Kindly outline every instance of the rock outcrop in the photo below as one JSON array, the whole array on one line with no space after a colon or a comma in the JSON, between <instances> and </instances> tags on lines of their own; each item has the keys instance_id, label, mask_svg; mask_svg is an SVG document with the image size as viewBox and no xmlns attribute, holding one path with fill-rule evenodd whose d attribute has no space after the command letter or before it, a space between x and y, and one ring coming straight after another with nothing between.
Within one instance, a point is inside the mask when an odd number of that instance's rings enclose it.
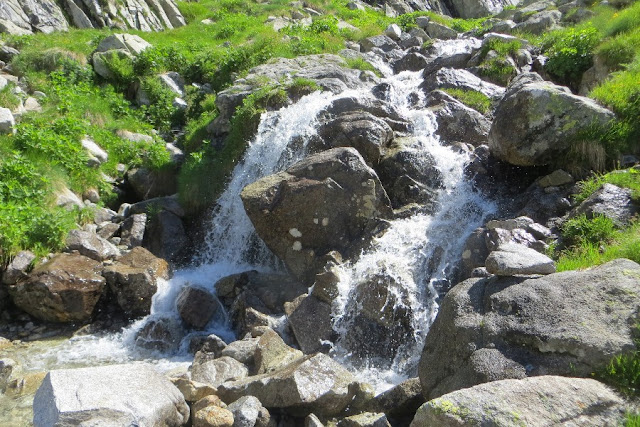
<instances>
[{"instance_id":1,"label":"rock outcrop","mask_svg":"<svg viewBox=\"0 0 640 427\"><path fill-rule=\"evenodd\" d=\"M4 0L0 8L0 32L19 35L30 34L34 32L51 33L55 31L67 31L71 25L80 28L103 28L134 29L144 31L159 31L187 25L174 0L128 0L126 4L115 0Z\"/></svg>"},{"instance_id":2,"label":"rock outcrop","mask_svg":"<svg viewBox=\"0 0 640 427\"><path fill-rule=\"evenodd\" d=\"M537 278L518 277L504 278L470 279L455 286L445 296L438 315L427 336L419 367L419 374L425 397L431 399L453 391L490 381L544 375L559 375L587 377L596 370L604 366L615 356L635 350L634 333L635 317L640 305L635 295L640 291L640 265L628 260L618 259L590 270L561 272Z\"/></svg>"}]
</instances>

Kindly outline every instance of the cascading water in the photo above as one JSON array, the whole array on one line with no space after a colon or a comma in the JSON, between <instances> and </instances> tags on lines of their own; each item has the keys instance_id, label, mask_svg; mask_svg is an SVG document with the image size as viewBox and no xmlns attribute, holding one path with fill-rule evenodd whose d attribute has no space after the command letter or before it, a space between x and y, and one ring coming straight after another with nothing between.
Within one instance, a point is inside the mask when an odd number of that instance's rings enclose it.
<instances>
[{"instance_id":1,"label":"cascading water","mask_svg":"<svg viewBox=\"0 0 640 427\"><path fill-rule=\"evenodd\" d=\"M375 385L378 393L415 374L425 336L437 313L438 293L449 285L465 239L476 228L482 225L484 218L495 210L495 205L483 199L465 178L463 169L469 157L442 145L435 133L437 124L431 112L420 107L424 103L411 96L422 80L419 72L404 72L397 75L388 75L387 82L391 88L389 101L412 126L412 135L417 141L415 158L426 163L435 160L435 165L442 175L442 188L437 196L438 208L434 214L419 213L408 218L393 221L384 235L373 242L372 248L361 255L355 262L339 266L339 297L335 300L332 308L333 326L340 336L332 349L332 354L344 364L356 370L361 378ZM411 336L403 335L399 343L379 342L375 345L397 348L391 359L369 358L358 358L349 342L350 334L359 329L353 320L362 308L361 296L357 291L357 284L376 279L382 274L390 279L385 304L396 305L390 310L409 317Z\"/></svg>"},{"instance_id":2,"label":"cascading water","mask_svg":"<svg viewBox=\"0 0 640 427\"><path fill-rule=\"evenodd\" d=\"M340 294L333 306L333 325L339 336L332 349L332 355L376 385L379 391L413 374L426 333L437 312L437 298L443 283L452 278L453 263L458 260L464 239L495 207L483 200L464 179L463 169L467 157L441 145L435 135L436 127L433 115L423 108L422 98L416 90L421 81L419 73L405 72L394 76L386 64L378 63L391 89L388 103L411 124L412 132L418 143L414 148L418 159L425 153L430 154L442 176L443 186L437 197L439 209L433 214L417 214L409 218L392 221L386 233L374 241L371 249L364 253L353 263L340 266ZM256 138L249 146L242 162L237 165L227 187L218 202L213 214L205 247L196 261L198 266L177 272L170 281L160 283L153 301L151 315L133 324L123 332L105 337L88 336L75 338L56 348L33 357L26 365L38 368L49 366L77 366L119 362L152 358L167 369L178 363L188 363L185 340L179 352L157 355L139 351L135 344L136 334L151 321L167 318L179 324L175 304L178 293L187 283L211 290L218 279L228 275L249 270L270 271L283 268L257 236L238 195L244 187L262 177L284 169L305 155L305 143L314 135L317 124L316 116L337 99L345 97L368 99L374 97L368 87L359 91L353 90L338 95L317 92L304 97L296 104L263 115ZM359 306L354 290L359 280L381 274L390 277L394 285L388 288L393 311L401 310L411 334L404 337L389 360L358 359L349 347L349 333ZM233 338L228 324L211 322L208 332L217 334L226 339Z\"/></svg>"}]
</instances>

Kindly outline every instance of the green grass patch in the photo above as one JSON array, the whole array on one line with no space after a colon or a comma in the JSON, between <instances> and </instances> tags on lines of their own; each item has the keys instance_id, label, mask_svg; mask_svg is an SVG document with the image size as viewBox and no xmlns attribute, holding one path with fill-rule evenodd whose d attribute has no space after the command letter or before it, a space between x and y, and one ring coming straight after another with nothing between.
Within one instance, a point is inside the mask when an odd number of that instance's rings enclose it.
<instances>
[{"instance_id":1,"label":"green grass patch","mask_svg":"<svg viewBox=\"0 0 640 427\"><path fill-rule=\"evenodd\" d=\"M469 107L474 109L482 114L486 114L491 109L491 99L479 91L472 90L451 88L445 88L444 91Z\"/></svg>"},{"instance_id":2,"label":"green grass patch","mask_svg":"<svg viewBox=\"0 0 640 427\"><path fill-rule=\"evenodd\" d=\"M584 214L568 220L562 225L562 234L566 245L571 247L580 246L587 244L596 245L602 243L606 243L611 241L616 231L616 227L613 221L608 217L601 215L597 215L592 218L587 218Z\"/></svg>"},{"instance_id":3,"label":"green grass patch","mask_svg":"<svg viewBox=\"0 0 640 427\"><path fill-rule=\"evenodd\" d=\"M364 71L370 71L374 73L377 77L382 77L382 73L369 62L362 58L358 57L356 58L349 58L345 59L348 68L361 70Z\"/></svg>"},{"instance_id":4,"label":"green grass patch","mask_svg":"<svg viewBox=\"0 0 640 427\"><path fill-rule=\"evenodd\" d=\"M601 187L603 184L608 183L624 188L628 188L632 190L632 198L638 202L640 202L640 172L634 169L612 171L605 174L598 174L591 177L578 183L579 192L573 196L575 203L580 203L585 200Z\"/></svg>"}]
</instances>

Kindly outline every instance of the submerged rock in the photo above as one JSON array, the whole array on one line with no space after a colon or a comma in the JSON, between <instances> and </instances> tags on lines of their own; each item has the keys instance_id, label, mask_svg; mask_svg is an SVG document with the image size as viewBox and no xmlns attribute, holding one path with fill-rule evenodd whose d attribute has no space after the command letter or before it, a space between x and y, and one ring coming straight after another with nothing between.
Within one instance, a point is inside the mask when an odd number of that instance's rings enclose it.
<instances>
[{"instance_id":1,"label":"submerged rock","mask_svg":"<svg viewBox=\"0 0 640 427\"><path fill-rule=\"evenodd\" d=\"M640 290L640 265L628 260L619 259L586 271L568 271L535 278L520 277L477 279L469 279L453 287L444 298L437 317L427 336L419 367L419 375L425 397L434 398L452 391L489 381L543 375L567 375L584 377L605 366L614 356L636 350L635 339L635 316L640 308L640 302L636 296Z\"/></svg>"},{"instance_id":2,"label":"submerged rock","mask_svg":"<svg viewBox=\"0 0 640 427\"><path fill-rule=\"evenodd\" d=\"M497 426L522 425L532 426L569 425L590 426L619 425L623 422L627 408L624 400L605 385L592 379L572 378L553 376L542 376L533 378L500 380L449 393L425 403L416 414L410 427L437 426L493 425Z\"/></svg>"},{"instance_id":3,"label":"submerged rock","mask_svg":"<svg viewBox=\"0 0 640 427\"><path fill-rule=\"evenodd\" d=\"M309 280L322 266L322 255L334 250L344 251L360 239L366 238L365 231L376 219L390 216L392 212L388 198L374 171L367 166L358 152L352 148L336 148L306 158L283 172L265 177L248 186L242 191L241 196L245 209L257 232L267 245L287 266L294 275L302 280Z\"/></svg>"},{"instance_id":4,"label":"submerged rock","mask_svg":"<svg viewBox=\"0 0 640 427\"><path fill-rule=\"evenodd\" d=\"M189 408L179 390L165 377L155 371L152 367L142 364L133 364L73 369L54 370L48 373L34 398L34 427L46 427L56 425L155 425L178 426L184 425L189 418Z\"/></svg>"}]
</instances>

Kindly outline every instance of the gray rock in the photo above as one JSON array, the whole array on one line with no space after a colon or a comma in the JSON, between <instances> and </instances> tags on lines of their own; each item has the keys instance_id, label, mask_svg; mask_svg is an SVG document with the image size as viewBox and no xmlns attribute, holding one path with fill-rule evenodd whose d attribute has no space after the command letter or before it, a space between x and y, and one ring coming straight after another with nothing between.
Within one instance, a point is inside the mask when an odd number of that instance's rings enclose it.
<instances>
[{"instance_id":1,"label":"gray rock","mask_svg":"<svg viewBox=\"0 0 640 427\"><path fill-rule=\"evenodd\" d=\"M170 425L177 426L185 424L189 418L189 408L179 390L165 377L157 372L150 366L142 364L131 364L73 369L53 370L48 373L34 398L34 426L39 427L58 425L76 425L85 424L109 426L124 425Z\"/></svg>"},{"instance_id":2,"label":"gray rock","mask_svg":"<svg viewBox=\"0 0 640 427\"><path fill-rule=\"evenodd\" d=\"M15 305L30 314L39 319L52 322L85 322L89 320L105 285L105 280L99 273L102 268L100 263L84 256L73 254L57 254L47 262L38 266L30 273L28 278L9 287L9 292Z\"/></svg>"},{"instance_id":3,"label":"gray rock","mask_svg":"<svg viewBox=\"0 0 640 427\"><path fill-rule=\"evenodd\" d=\"M496 108L495 117L489 135L489 146L493 154L498 158L514 165L523 166L542 165L566 158L573 137L590 125L606 125L614 116L612 112L598 105L592 100L571 94L567 89L542 80L535 74L524 73L518 76L511 82L507 92Z\"/></svg>"},{"instance_id":4,"label":"gray rock","mask_svg":"<svg viewBox=\"0 0 640 427\"><path fill-rule=\"evenodd\" d=\"M227 409L232 412L234 419L233 427L266 427L269 425L270 415L267 409L263 407L260 401L255 396L244 396L227 406Z\"/></svg>"},{"instance_id":5,"label":"gray rock","mask_svg":"<svg viewBox=\"0 0 640 427\"><path fill-rule=\"evenodd\" d=\"M490 253L486 260L486 267L488 272L500 276L526 275L537 274L550 274L556 272L555 263L549 257L525 246L520 244L508 243L499 247L499 249Z\"/></svg>"},{"instance_id":6,"label":"gray rock","mask_svg":"<svg viewBox=\"0 0 640 427\"><path fill-rule=\"evenodd\" d=\"M555 375L590 377L591 373L606 365L614 356L635 351L634 315L640 307L640 302L635 296L640 290L640 265L628 260L619 259L589 270L561 272L536 278L520 277L469 279L453 287L444 298L437 317L427 336L419 367L419 375L425 398L431 399L453 391L490 381L528 376Z\"/></svg>"},{"instance_id":7,"label":"gray rock","mask_svg":"<svg viewBox=\"0 0 640 427\"><path fill-rule=\"evenodd\" d=\"M321 140L313 140L309 145L310 152L317 152L339 147L353 147L358 151L369 165L374 165L378 163L381 155L387 145L393 137L393 130L385 121L367 112L359 111L355 112L345 112L325 123L317 130Z\"/></svg>"},{"instance_id":8,"label":"gray rock","mask_svg":"<svg viewBox=\"0 0 640 427\"><path fill-rule=\"evenodd\" d=\"M254 358L255 373L258 374L270 373L279 370L303 357L303 353L299 350L294 349L288 346L278 334L272 330L269 329L261 335L256 344Z\"/></svg>"},{"instance_id":9,"label":"gray rock","mask_svg":"<svg viewBox=\"0 0 640 427\"><path fill-rule=\"evenodd\" d=\"M246 338L232 342L223 349L221 350L220 355L230 357L246 365L253 365L258 342L259 338Z\"/></svg>"},{"instance_id":10,"label":"gray rock","mask_svg":"<svg viewBox=\"0 0 640 427\"><path fill-rule=\"evenodd\" d=\"M400 28L397 24L391 24L385 29L384 34L385 35L392 39L397 41L400 40L402 34L402 30Z\"/></svg>"},{"instance_id":11,"label":"gray rock","mask_svg":"<svg viewBox=\"0 0 640 427\"><path fill-rule=\"evenodd\" d=\"M81 199L74 193L70 190L65 187L57 192L56 197L56 206L60 207L64 207L68 209L73 209L74 207L83 208L85 207Z\"/></svg>"},{"instance_id":12,"label":"gray rock","mask_svg":"<svg viewBox=\"0 0 640 427\"><path fill-rule=\"evenodd\" d=\"M178 259L189 243L183 222L179 216L168 210L163 210L158 213L151 216L148 226L147 226L145 246L155 255L172 261Z\"/></svg>"},{"instance_id":13,"label":"gray rock","mask_svg":"<svg viewBox=\"0 0 640 427\"><path fill-rule=\"evenodd\" d=\"M18 281L27 277L27 271L36 257L31 251L19 251L7 266L2 276L2 284L7 285L13 285L18 282Z\"/></svg>"},{"instance_id":14,"label":"gray rock","mask_svg":"<svg viewBox=\"0 0 640 427\"><path fill-rule=\"evenodd\" d=\"M126 246L131 249L142 245L147 223L147 214L134 214L124 221L121 226L121 243L119 244Z\"/></svg>"},{"instance_id":15,"label":"gray rock","mask_svg":"<svg viewBox=\"0 0 640 427\"><path fill-rule=\"evenodd\" d=\"M154 352L175 352L179 347L181 340L184 335L184 331L181 327L180 323L177 319L171 318L156 318L148 321L136 334L135 339L135 346L139 349L145 349Z\"/></svg>"},{"instance_id":16,"label":"gray rock","mask_svg":"<svg viewBox=\"0 0 640 427\"><path fill-rule=\"evenodd\" d=\"M429 61L425 56L420 53L416 52L409 52L400 59L393 63L393 68L396 73L404 71L418 71L424 69L428 65Z\"/></svg>"},{"instance_id":17,"label":"gray rock","mask_svg":"<svg viewBox=\"0 0 640 427\"><path fill-rule=\"evenodd\" d=\"M305 419L304 427L324 427L324 425L320 420L315 414L309 414Z\"/></svg>"},{"instance_id":18,"label":"gray rock","mask_svg":"<svg viewBox=\"0 0 640 427\"><path fill-rule=\"evenodd\" d=\"M141 167L142 168L130 169L126 175L127 181L132 188L136 196L141 200L151 199L160 197L174 195L177 191L177 180L176 171L171 169L155 170L151 170Z\"/></svg>"},{"instance_id":19,"label":"gray rock","mask_svg":"<svg viewBox=\"0 0 640 427\"><path fill-rule=\"evenodd\" d=\"M458 37L458 32L446 26L439 23L433 21L429 21L423 28L428 35L432 38L444 40L455 39Z\"/></svg>"},{"instance_id":20,"label":"gray rock","mask_svg":"<svg viewBox=\"0 0 640 427\"><path fill-rule=\"evenodd\" d=\"M248 370L245 365L230 357L225 356L215 359L209 353L197 352L193 362L189 369L191 373L191 378L195 381L210 385L215 388L219 388L224 382L241 380L248 376ZM238 395L233 401L241 397L243 395ZM250 393L242 393L245 394L252 394Z\"/></svg>"},{"instance_id":21,"label":"gray rock","mask_svg":"<svg viewBox=\"0 0 640 427\"><path fill-rule=\"evenodd\" d=\"M224 401L232 402L245 395L255 396L266 408L282 408L293 415L304 416L312 412L322 415L334 415L342 412L351 402L355 395L355 378L343 367L324 354L318 354L313 356L307 356L276 372L249 377L236 381L223 383L218 389L218 393Z\"/></svg>"},{"instance_id":22,"label":"gray rock","mask_svg":"<svg viewBox=\"0 0 640 427\"><path fill-rule=\"evenodd\" d=\"M493 99L499 99L504 93L504 89L494 84L486 82L466 70L447 68L442 68L434 73L429 73L424 75L425 79L421 87L424 91L429 92L436 89L453 88L478 91Z\"/></svg>"},{"instance_id":23,"label":"gray rock","mask_svg":"<svg viewBox=\"0 0 640 427\"><path fill-rule=\"evenodd\" d=\"M323 343L332 339L334 334L331 321L331 305L313 296L309 296L303 298L299 303L287 316L289 323L297 341L302 351L306 354L314 353L318 351L329 351Z\"/></svg>"},{"instance_id":24,"label":"gray rock","mask_svg":"<svg viewBox=\"0 0 640 427\"><path fill-rule=\"evenodd\" d=\"M154 141L153 137L145 134L138 133L134 133L124 129L120 129L116 131L116 135L123 139L133 142L139 143L140 142L146 142L150 143Z\"/></svg>"},{"instance_id":25,"label":"gray rock","mask_svg":"<svg viewBox=\"0 0 640 427\"><path fill-rule=\"evenodd\" d=\"M361 51L364 52L368 52L375 48L380 49L384 52L389 52L399 48L398 44L394 40L389 37L385 35L379 35L366 38L360 41Z\"/></svg>"},{"instance_id":26,"label":"gray rock","mask_svg":"<svg viewBox=\"0 0 640 427\"><path fill-rule=\"evenodd\" d=\"M150 215L154 212L167 211L181 218L185 216L184 208L180 204L177 194L174 195L149 199L132 204L129 209L129 215L136 214L146 214Z\"/></svg>"},{"instance_id":27,"label":"gray rock","mask_svg":"<svg viewBox=\"0 0 640 427\"><path fill-rule=\"evenodd\" d=\"M358 152L352 148L337 148L310 156L292 166L283 172L265 177L243 189L241 196L245 209L257 232L267 245L287 266L292 273L301 280L312 278L322 265L322 256L333 250L342 251L352 246L354 241L364 238L366 229L377 218L385 217L391 214L388 198L374 171L367 166Z\"/></svg>"},{"instance_id":28,"label":"gray rock","mask_svg":"<svg viewBox=\"0 0 640 427\"><path fill-rule=\"evenodd\" d=\"M381 412L387 414L390 418L409 421L416 411L424 402L419 378L411 378L378 395L370 401L367 407L370 412Z\"/></svg>"},{"instance_id":29,"label":"gray rock","mask_svg":"<svg viewBox=\"0 0 640 427\"><path fill-rule=\"evenodd\" d=\"M559 23L562 17L562 13L557 10L549 10L547 11L543 11L536 13L523 22L518 24L514 28L515 31L520 31L524 33L530 33L536 35L555 29L559 27Z\"/></svg>"},{"instance_id":30,"label":"gray rock","mask_svg":"<svg viewBox=\"0 0 640 427\"><path fill-rule=\"evenodd\" d=\"M143 51L152 46L139 36L130 34L114 34L103 39L98 45L95 52L105 52L113 50L124 50L134 56L138 55Z\"/></svg>"},{"instance_id":31,"label":"gray rock","mask_svg":"<svg viewBox=\"0 0 640 427\"><path fill-rule=\"evenodd\" d=\"M465 19L472 18L477 18L496 14L502 11L505 6L516 5L518 2L510 0L452 0L450 8L452 8L454 12L453 16L458 16Z\"/></svg>"},{"instance_id":32,"label":"gray rock","mask_svg":"<svg viewBox=\"0 0 640 427\"><path fill-rule=\"evenodd\" d=\"M13 115L10 109L0 107L0 133L5 134L15 133L15 120Z\"/></svg>"},{"instance_id":33,"label":"gray rock","mask_svg":"<svg viewBox=\"0 0 640 427\"><path fill-rule=\"evenodd\" d=\"M76 229L69 231L66 241L67 249L69 251L77 251L81 254L97 261L102 261L114 258L120 254L120 252L113 244L93 233Z\"/></svg>"},{"instance_id":34,"label":"gray rock","mask_svg":"<svg viewBox=\"0 0 640 427\"><path fill-rule=\"evenodd\" d=\"M441 91L433 91L428 96L427 101L427 105L434 114L438 124L437 133L441 138L444 143L450 143L454 141L467 143L476 146L486 144L488 140L488 134L492 123L480 113L466 106L454 98Z\"/></svg>"},{"instance_id":35,"label":"gray rock","mask_svg":"<svg viewBox=\"0 0 640 427\"><path fill-rule=\"evenodd\" d=\"M210 293L203 289L190 286L186 286L180 292L176 301L178 312L182 320L189 326L198 329L203 329L212 318L218 313L218 317L224 317L221 312L222 308L220 302Z\"/></svg>"},{"instance_id":36,"label":"gray rock","mask_svg":"<svg viewBox=\"0 0 640 427\"><path fill-rule=\"evenodd\" d=\"M571 184L574 182L572 175L568 173L561 169L558 169L550 174L543 177L538 181L538 185L543 188L550 187L556 187Z\"/></svg>"},{"instance_id":37,"label":"gray rock","mask_svg":"<svg viewBox=\"0 0 640 427\"><path fill-rule=\"evenodd\" d=\"M611 184L606 183L569 213L569 218L573 218L583 214L590 218L598 215L602 215L614 221L615 225L622 226L628 225L632 219L639 211L639 207L633 202L631 189L621 188Z\"/></svg>"},{"instance_id":38,"label":"gray rock","mask_svg":"<svg viewBox=\"0 0 640 427\"><path fill-rule=\"evenodd\" d=\"M559 425L565 426L572 425L589 426L620 425L628 409L624 400L609 388L603 384L591 379L569 378L554 376L541 376L533 378L501 380L449 393L426 403L419 409L410 427L417 427L433 425L446 426L489 425L496 426L519 425L536 426Z\"/></svg>"},{"instance_id":39,"label":"gray rock","mask_svg":"<svg viewBox=\"0 0 640 427\"><path fill-rule=\"evenodd\" d=\"M355 415L344 418L337 423L337 427L391 427L384 413L378 413L367 412Z\"/></svg>"},{"instance_id":40,"label":"gray rock","mask_svg":"<svg viewBox=\"0 0 640 427\"><path fill-rule=\"evenodd\" d=\"M118 304L128 316L134 318L149 315L153 296L157 290L157 283L159 279L167 280L170 275L169 267L166 261L156 257L147 250L141 247L136 247L132 251L120 258L112 265L105 268L103 274L111 291L115 296Z\"/></svg>"}]
</instances>

